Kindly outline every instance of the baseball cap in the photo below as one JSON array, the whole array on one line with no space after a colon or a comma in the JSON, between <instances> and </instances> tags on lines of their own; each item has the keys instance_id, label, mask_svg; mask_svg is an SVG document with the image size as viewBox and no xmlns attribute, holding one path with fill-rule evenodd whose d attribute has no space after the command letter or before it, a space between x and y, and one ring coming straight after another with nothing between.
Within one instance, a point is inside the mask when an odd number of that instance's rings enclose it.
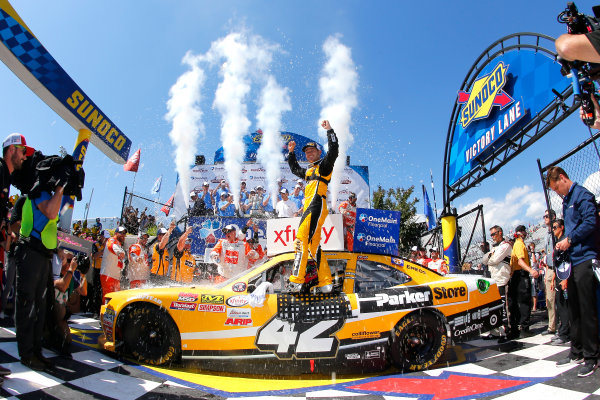
<instances>
[{"instance_id":1,"label":"baseball cap","mask_svg":"<svg viewBox=\"0 0 600 400\"><path fill-rule=\"evenodd\" d=\"M418 250L417 246L413 246L411 249L411 251L418 251Z\"/></svg>"},{"instance_id":2,"label":"baseball cap","mask_svg":"<svg viewBox=\"0 0 600 400\"><path fill-rule=\"evenodd\" d=\"M263 190L263 187L260 185L259 185L254 188L257 190Z\"/></svg>"},{"instance_id":3,"label":"baseball cap","mask_svg":"<svg viewBox=\"0 0 600 400\"><path fill-rule=\"evenodd\" d=\"M299 184L302 184L304 182L303 179L298 179L295 181Z\"/></svg>"},{"instance_id":4,"label":"baseball cap","mask_svg":"<svg viewBox=\"0 0 600 400\"><path fill-rule=\"evenodd\" d=\"M222 228L222 232L225 233L236 230L235 226L231 224L229 224Z\"/></svg>"},{"instance_id":5,"label":"baseball cap","mask_svg":"<svg viewBox=\"0 0 600 400\"><path fill-rule=\"evenodd\" d=\"M203 184L203 186L210 186L209 182L208 181L204 181Z\"/></svg>"},{"instance_id":6,"label":"baseball cap","mask_svg":"<svg viewBox=\"0 0 600 400\"><path fill-rule=\"evenodd\" d=\"M230 194L228 192L224 191L223 191L220 196L223 197L223 196L227 196Z\"/></svg>"},{"instance_id":7,"label":"baseball cap","mask_svg":"<svg viewBox=\"0 0 600 400\"><path fill-rule=\"evenodd\" d=\"M280 193L288 194L288 190L286 188L282 188L280 191Z\"/></svg>"},{"instance_id":8,"label":"baseball cap","mask_svg":"<svg viewBox=\"0 0 600 400\"><path fill-rule=\"evenodd\" d=\"M298 185L295 185L294 189L297 188L302 188L301 185L297 184Z\"/></svg>"},{"instance_id":9,"label":"baseball cap","mask_svg":"<svg viewBox=\"0 0 600 400\"><path fill-rule=\"evenodd\" d=\"M190 193L190 197L195 197L196 196L196 192L195 191L191 191Z\"/></svg>"},{"instance_id":10,"label":"baseball cap","mask_svg":"<svg viewBox=\"0 0 600 400\"><path fill-rule=\"evenodd\" d=\"M163 228L159 228L157 232L157 235L165 234L167 233L167 229Z\"/></svg>"},{"instance_id":11,"label":"baseball cap","mask_svg":"<svg viewBox=\"0 0 600 400\"><path fill-rule=\"evenodd\" d=\"M115 231L116 234L125 234L127 233L127 229L125 227L121 226L120 226L116 228Z\"/></svg>"},{"instance_id":12,"label":"baseball cap","mask_svg":"<svg viewBox=\"0 0 600 400\"><path fill-rule=\"evenodd\" d=\"M312 147L318 150L320 150L318 144L315 142L308 142L307 144L303 146L302 151L305 152L307 148Z\"/></svg>"},{"instance_id":13,"label":"baseball cap","mask_svg":"<svg viewBox=\"0 0 600 400\"><path fill-rule=\"evenodd\" d=\"M192 239L188 237L187 239L186 237L185 244L190 244L192 243Z\"/></svg>"},{"instance_id":14,"label":"baseball cap","mask_svg":"<svg viewBox=\"0 0 600 400\"><path fill-rule=\"evenodd\" d=\"M11 145L15 145L24 146L26 150L25 156L30 156L34 153L35 149L26 145L26 141L24 136L18 133L13 133L9 135L8 135L3 142L3 148L9 147Z\"/></svg>"}]
</instances>

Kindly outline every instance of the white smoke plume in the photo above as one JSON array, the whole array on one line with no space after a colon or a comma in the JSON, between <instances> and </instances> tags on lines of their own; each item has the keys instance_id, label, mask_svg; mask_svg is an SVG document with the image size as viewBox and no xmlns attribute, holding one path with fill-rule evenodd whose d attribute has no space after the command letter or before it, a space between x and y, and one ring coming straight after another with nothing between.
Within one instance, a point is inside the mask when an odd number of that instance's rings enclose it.
<instances>
[{"instance_id":1,"label":"white smoke plume","mask_svg":"<svg viewBox=\"0 0 600 400\"><path fill-rule=\"evenodd\" d=\"M342 174L346 161L346 155L354 140L353 136L350 131L352 110L358 105L357 97L358 75L355 65L352 59L351 49L340 43L338 36L329 36L323 44L323 50L327 58L326 63L322 71L322 75L319 80L321 111L319 125L322 120L327 119L336 133L339 141L339 155L336 161L330 187L331 199L331 207L335 208ZM319 127L319 135L326 139L326 132Z\"/></svg>"},{"instance_id":2,"label":"white smoke plume","mask_svg":"<svg viewBox=\"0 0 600 400\"><path fill-rule=\"evenodd\" d=\"M271 63L271 46L258 36L250 36L244 32L234 32L213 43L205 58L213 64L223 59L220 70L223 80L218 84L213 105L221 115L221 139L223 144L225 164L231 191L234 196L235 205L239 204L239 196L242 164L244 159L245 151L243 144L243 138L251 125L247 115L246 101L251 88L252 79L263 74L265 66Z\"/></svg>"},{"instance_id":3,"label":"white smoke plume","mask_svg":"<svg viewBox=\"0 0 600 400\"><path fill-rule=\"evenodd\" d=\"M283 143L281 139L280 131L282 126L281 117L283 112L292 110L288 88L282 88L273 76L269 76L266 84L262 91L260 102L260 108L257 115L257 125L262 128L263 133L261 145L257 152L257 159L265 168L266 172L267 184L273 206L275 207L278 195L277 191L278 187L277 182L281 175L280 165L284 160L282 152Z\"/></svg>"},{"instance_id":4,"label":"white smoke plume","mask_svg":"<svg viewBox=\"0 0 600 400\"><path fill-rule=\"evenodd\" d=\"M198 65L199 59L189 52L182 58L182 63L187 64L190 69L181 75L170 89L167 105L168 111L164 118L173 125L169 135L171 141L175 147L175 158L176 170L179 175L180 183L186 208L189 204L189 197L190 165L193 165L196 153L196 143L199 135L205 135L205 130L202 120L202 111L200 107L201 91L205 78L204 71Z\"/></svg>"}]
</instances>

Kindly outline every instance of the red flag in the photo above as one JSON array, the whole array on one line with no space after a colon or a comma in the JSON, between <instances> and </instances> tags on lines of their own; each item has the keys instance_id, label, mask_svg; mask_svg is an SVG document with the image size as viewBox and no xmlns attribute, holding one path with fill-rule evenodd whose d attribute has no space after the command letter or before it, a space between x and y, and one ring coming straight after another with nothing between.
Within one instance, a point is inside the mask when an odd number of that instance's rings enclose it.
<instances>
[{"instance_id":1,"label":"red flag","mask_svg":"<svg viewBox=\"0 0 600 400\"><path fill-rule=\"evenodd\" d=\"M124 171L130 171L137 172L138 170L139 165L140 161L140 157L141 149L138 149L130 158L127 162L123 167Z\"/></svg>"},{"instance_id":2,"label":"red flag","mask_svg":"<svg viewBox=\"0 0 600 400\"><path fill-rule=\"evenodd\" d=\"M175 192L169 199L166 204L162 207L160 211L164 212L166 216L168 216L173 205L174 198Z\"/></svg>"}]
</instances>

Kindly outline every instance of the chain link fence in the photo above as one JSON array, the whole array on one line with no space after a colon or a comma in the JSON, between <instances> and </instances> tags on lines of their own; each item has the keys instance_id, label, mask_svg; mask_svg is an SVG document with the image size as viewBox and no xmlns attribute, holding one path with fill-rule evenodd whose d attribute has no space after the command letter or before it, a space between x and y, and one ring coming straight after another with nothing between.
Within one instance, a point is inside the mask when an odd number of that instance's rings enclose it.
<instances>
[{"instance_id":1,"label":"chain link fence","mask_svg":"<svg viewBox=\"0 0 600 400\"><path fill-rule=\"evenodd\" d=\"M559 166L566 172L571 180L587 188L596 198L597 203L600 199L600 132L597 133L558 159L542 167L539 159L537 160L543 187L546 196L547 206L556 212L557 218L562 218L562 198L548 187L546 185L546 172L552 166Z\"/></svg>"}]
</instances>

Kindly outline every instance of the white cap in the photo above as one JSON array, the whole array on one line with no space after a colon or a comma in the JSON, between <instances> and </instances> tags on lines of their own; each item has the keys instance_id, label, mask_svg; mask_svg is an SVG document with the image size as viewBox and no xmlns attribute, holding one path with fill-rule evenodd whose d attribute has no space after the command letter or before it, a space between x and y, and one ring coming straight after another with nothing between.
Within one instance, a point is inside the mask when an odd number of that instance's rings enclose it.
<instances>
[{"instance_id":1,"label":"white cap","mask_svg":"<svg viewBox=\"0 0 600 400\"><path fill-rule=\"evenodd\" d=\"M418 251L418 250L417 246L413 246L411 249L411 251Z\"/></svg>"}]
</instances>

